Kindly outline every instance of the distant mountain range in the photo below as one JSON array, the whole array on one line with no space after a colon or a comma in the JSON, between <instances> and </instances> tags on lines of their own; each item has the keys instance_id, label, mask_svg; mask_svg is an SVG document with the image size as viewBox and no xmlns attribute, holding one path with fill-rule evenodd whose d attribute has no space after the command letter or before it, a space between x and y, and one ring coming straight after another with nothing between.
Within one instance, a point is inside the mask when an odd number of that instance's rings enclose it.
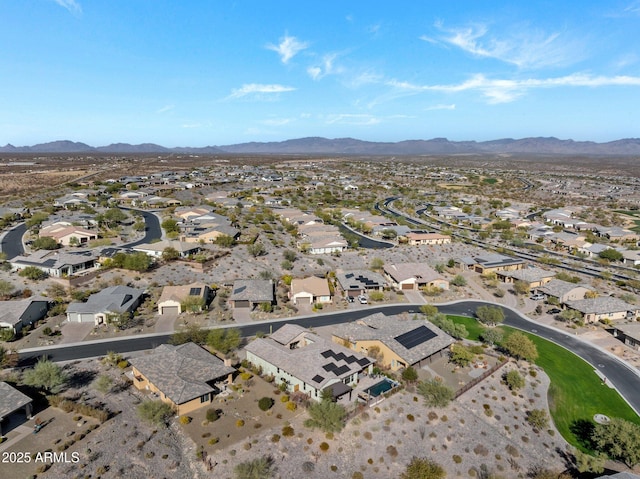
<instances>
[{"instance_id":1,"label":"distant mountain range","mask_svg":"<svg viewBox=\"0 0 640 479\"><path fill-rule=\"evenodd\" d=\"M148 143L133 145L125 143L119 143L98 147L93 147L84 143L65 140L45 143L29 146L16 147L10 144L0 148L0 153L53 154L149 154L154 153L169 154L173 153L190 154L317 154L348 155L443 155L468 154L506 154L551 155L620 156L631 156L640 155L640 138L623 139L604 143L585 141L562 140L552 137L541 137L517 139L504 139L480 142L472 141L450 141L445 138L436 138L428 140L409 140L397 142L372 142L349 138L330 139L319 137L309 137L278 142L254 142L219 146L166 148L160 145Z\"/></svg>"}]
</instances>

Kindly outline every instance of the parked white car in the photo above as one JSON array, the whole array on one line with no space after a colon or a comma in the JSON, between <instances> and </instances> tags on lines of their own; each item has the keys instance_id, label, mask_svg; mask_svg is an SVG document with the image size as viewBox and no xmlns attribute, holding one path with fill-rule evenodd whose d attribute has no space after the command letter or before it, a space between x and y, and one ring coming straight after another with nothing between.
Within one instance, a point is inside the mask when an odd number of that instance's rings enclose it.
<instances>
[{"instance_id":1,"label":"parked white car","mask_svg":"<svg viewBox=\"0 0 640 479\"><path fill-rule=\"evenodd\" d=\"M361 295L359 297L358 295L358 300L360 303L361 304L368 304L367 296Z\"/></svg>"},{"instance_id":2,"label":"parked white car","mask_svg":"<svg viewBox=\"0 0 640 479\"><path fill-rule=\"evenodd\" d=\"M543 300L547 297L542 293L535 293L530 296L530 299L535 301L542 300Z\"/></svg>"}]
</instances>

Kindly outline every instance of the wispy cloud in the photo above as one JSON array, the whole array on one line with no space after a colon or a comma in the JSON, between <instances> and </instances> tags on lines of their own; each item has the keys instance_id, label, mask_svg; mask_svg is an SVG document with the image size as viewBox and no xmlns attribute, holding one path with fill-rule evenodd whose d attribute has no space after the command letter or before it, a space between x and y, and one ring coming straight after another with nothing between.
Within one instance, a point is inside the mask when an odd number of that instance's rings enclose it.
<instances>
[{"instance_id":1,"label":"wispy cloud","mask_svg":"<svg viewBox=\"0 0 640 479\"><path fill-rule=\"evenodd\" d=\"M540 79L490 79L481 74L475 75L462 83L445 85L420 85L394 80L390 80L387 84L400 92L415 94L422 92L435 91L450 93L455 93L467 91L478 91L492 103L504 103L513 101L531 90L564 87L589 87L594 88L608 86L627 86L640 87L640 77L630 76L597 76L578 73L560 77Z\"/></svg>"},{"instance_id":2,"label":"wispy cloud","mask_svg":"<svg viewBox=\"0 0 640 479\"><path fill-rule=\"evenodd\" d=\"M307 68L307 72L310 77L315 80L318 80L328 75L340 73L342 72L342 68L336 65L335 61L338 56L338 53L331 53L323 56L323 57L320 63L311 66Z\"/></svg>"},{"instance_id":3,"label":"wispy cloud","mask_svg":"<svg viewBox=\"0 0 640 479\"><path fill-rule=\"evenodd\" d=\"M176 106L172 104L168 104L156 110L156 113L161 114L169 111L174 109L175 107Z\"/></svg>"},{"instance_id":4,"label":"wispy cloud","mask_svg":"<svg viewBox=\"0 0 640 479\"><path fill-rule=\"evenodd\" d=\"M457 105L453 104L436 104L438 105L433 105L426 108L425 107L425 111L446 110L455 110Z\"/></svg>"},{"instance_id":5,"label":"wispy cloud","mask_svg":"<svg viewBox=\"0 0 640 479\"><path fill-rule=\"evenodd\" d=\"M309 47L307 42L300 41L295 37L286 35L280 39L280 43L276 45L272 44L265 45L267 49L277 52L280 56L282 63L286 64L296 55L301 51Z\"/></svg>"},{"instance_id":6,"label":"wispy cloud","mask_svg":"<svg viewBox=\"0 0 640 479\"><path fill-rule=\"evenodd\" d=\"M75 15L78 15L82 13L82 9L80 4L75 0L52 0L56 3L66 9L71 13Z\"/></svg>"},{"instance_id":7,"label":"wispy cloud","mask_svg":"<svg viewBox=\"0 0 640 479\"><path fill-rule=\"evenodd\" d=\"M500 37L490 33L488 26L483 24L476 24L462 28L445 28L441 22L435 25L442 33L439 40L444 43L458 48L477 57L494 59L511 64L523 69L532 69L545 67L564 66L580 60L581 55L575 41L560 32L547 33L539 30L531 29L526 25L521 25ZM430 43L439 43L434 38L423 35L419 38Z\"/></svg>"},{"instance_id":8,"label":"wispy cloud","mask_svg":"<svg viewBox=\"0 0 640 479\"><path fill-rule=\"evenodd\" d=\"M636 15L640 14L640 0L635 0L626 7L624 8L624 12L628 14L636 14Z\"/></svg>"},{"instance_id":9,"label":"wispy cloud","mask_svg":"<svg viewBox=\"0 0 640 479\"><path fill-rule=\"evenodd\" d=\"M366 114L334 114L325 116L325 122L328 124L336 124L361 125L370 125L379 124L382 120L374 115Z\"/></svg>"},{"instance_id":10,"label":"wispy cloud","mask_svg":"<svg viewBox=\"0 0 640 479\"><path fill-rule=\"evenodd\" d=\"M254 83L250 84L244 84L241 88L233 89L231 93L227 98L241 98L250 95L256 96L267 95L272 95L286 92L295 91L294 87L276 84L259 84Z\"/></svg>"},{"instance_id":11,"label":"wispy cloud","mask_svg":"<svg viewBox=\"0 0 640 479\"><path fill-rule=\"evenodd\" d=\"M282 126L290 123L295 120L289 118L271 118L269 119L263 120L259 123L261 123L268 126Z\"/></svg>"}]
</instances>

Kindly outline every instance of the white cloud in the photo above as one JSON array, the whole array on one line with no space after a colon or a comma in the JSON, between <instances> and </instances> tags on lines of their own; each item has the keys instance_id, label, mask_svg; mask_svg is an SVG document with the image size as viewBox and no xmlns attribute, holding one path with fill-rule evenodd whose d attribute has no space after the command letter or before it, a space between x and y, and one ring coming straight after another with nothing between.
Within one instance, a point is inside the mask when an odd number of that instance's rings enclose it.
<instances>
[{"instance_id":1,"label":"white cloud","mask_svg":"<svg viewBox=\"0 0 640 479\"><path fill-rule=\"evenodd\" d=\"M282 126L291 123L293 120L289 118L273 118L271 119L267 119L260 122L263 124L269 126Z\"/></svg>"},{"instance_id":2,"label":"white cloud","mask_svg":"<svg viewBox=\"0 0 640 479\"><path fill-rule=\"evenodd\" d=\"M271 95L296 90L293 87L276 84L259 84L253 83L251 84L245 84L241 87L237 89L233 89L228 98L241 98L250 95Z\"/></svg>"},{"instance_id":3,"label":"white cloud","mask_svg":"<svg viewBox=\"0 0 640 479\"><path fill-rule=\"evenodd\" d=\"M526 25L517 25L509 32L503 34L502 39L490 33L488 27L482 24L476 24L468 27L447 29L439 22L436 26L444 34L439 38L442 42L457 47L474 56L494 59L511 64L523 69L531 69L558 66L565 66L580 60L584 54L584 49L566 35L559 32L547 33L539 30L531 29ZM438 43L433 39L424 35L420 39L432 43Z\"/></svg>"},{"instance_id":4,"label":"white cloud","mask_svg":"<svg viewBox=\"0 0 640 479\"><path fill-rule=\"evenodd\" d=\"M172 104L168 104L156 110L156 113L161 114L174 109L175 107L176 106Z\"/></svg>"},{"instance_id":5,"label":"white cloud","mask_svg":"<svg viewBox=\"0 0 640 479\"><path fill-rule=\"evenodd\" d=\"M440 43L437 40L426 35L422 35L418 38L421 40L428 42L429 43L436 44Z\"/></svg>"},{"instance_id":6,"label":"white cloud","mask_svg":"<svg viewBox=\"0 0 640 479\"><path fill-rule=\"evenodd\" d=\"M296 54L305 49L308 48L308 43L299 41L296 37L286 35L280 39L280 43L278 45L270 44L266 45L267 49L275 51L280 55L282 63L287 64Z\"/></svg>"},{"instance_id":7,"label":"white cloud","mask_svg":"<svg viewBox=\"0 0 640 479\"><path fill-rule=\"evenodd\" d=\"M489 79L480 73L461 83L445 85L419 85L393 80L386 83L396 90L399 97L403 92L407 94L416 94L421 92L436 91L448 93L455 93L467 91L478 91L488 99L489 103L504 103L513 101L530 90L539 89L565 87L589 87L594 88L608 86L629 86L640 87L640 77L628 76L596 76L578 73L560 77L540 79L535 78L510 80L506 79Z\"/></svg>"},{"instance_id":8,"label":"white cloud","mask_svg":"<svg viewBox=\"0 0 640 479\"><path fill-rule=\"evenodd\" d=\"M75 0L52 0L56 3L69 11L70 13L78 15L82 13L82 9L79 3Z\"/></svg>"},{"instance_id":9,"label":"white cloud","mask_svg":"<svg viewBox=\"0 0 640 479\"><path fill-rule=\"evenodd\" d=\"M426 108L425 111L446 110L455 110L457 105L453 104L436 104L438 105L433 105Z\"/></svg>"},{"instance_id":10,"label":"white cloud","mask_svg":"<svg viewBox=\"0 0 640 479\"><path fill-rule=\"evenodd\" d=\"M326 123L330 124L334 124L338 123L340 124L357 125L370 125L379 124L381 121L381 119L369 114L335 114L331 115L327 115L325 118Z\"/></svg>"},{"instance_id":11,"label":"white cloud","mask_svg":"<svg viewBox=\"0 0 640 479\"><path fill-rule=\"evenodd\" d=\"M320 63L307 68L307 72L312 79L318 80L328 75L341 73L343 71L341 67L335 65L335 61L338 56L338 53L331 53L323 56L323 57Z\"/></svg>"},{"instance_id":12,"label":"white cloud","mask_svg":"<svg viewBox=\"0 0 640 479\"><path fill-rule=\"evenodd\" d=\"M182 124L181 127L186 129L201 128L203 125L200 123L184 123L186 124Z\"/></svg>"}]
</instances>

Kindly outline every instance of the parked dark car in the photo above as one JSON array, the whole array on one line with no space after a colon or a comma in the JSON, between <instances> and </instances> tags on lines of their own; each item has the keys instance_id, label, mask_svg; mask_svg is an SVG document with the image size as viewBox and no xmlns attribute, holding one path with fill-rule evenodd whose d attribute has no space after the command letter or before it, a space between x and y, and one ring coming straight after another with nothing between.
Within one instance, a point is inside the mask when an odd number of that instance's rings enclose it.
<instances>
[{"instance_id":1,"label":"parked dark car","mask_svg":"<svg viewBox=\"0 0 640 479\"><path fill-rule=\"evenodd\" d=\"M558 314L562 311L561 310L557 308L553 308L549 310L546 312L553 315Z\"/></svg>"}]
</instances>

